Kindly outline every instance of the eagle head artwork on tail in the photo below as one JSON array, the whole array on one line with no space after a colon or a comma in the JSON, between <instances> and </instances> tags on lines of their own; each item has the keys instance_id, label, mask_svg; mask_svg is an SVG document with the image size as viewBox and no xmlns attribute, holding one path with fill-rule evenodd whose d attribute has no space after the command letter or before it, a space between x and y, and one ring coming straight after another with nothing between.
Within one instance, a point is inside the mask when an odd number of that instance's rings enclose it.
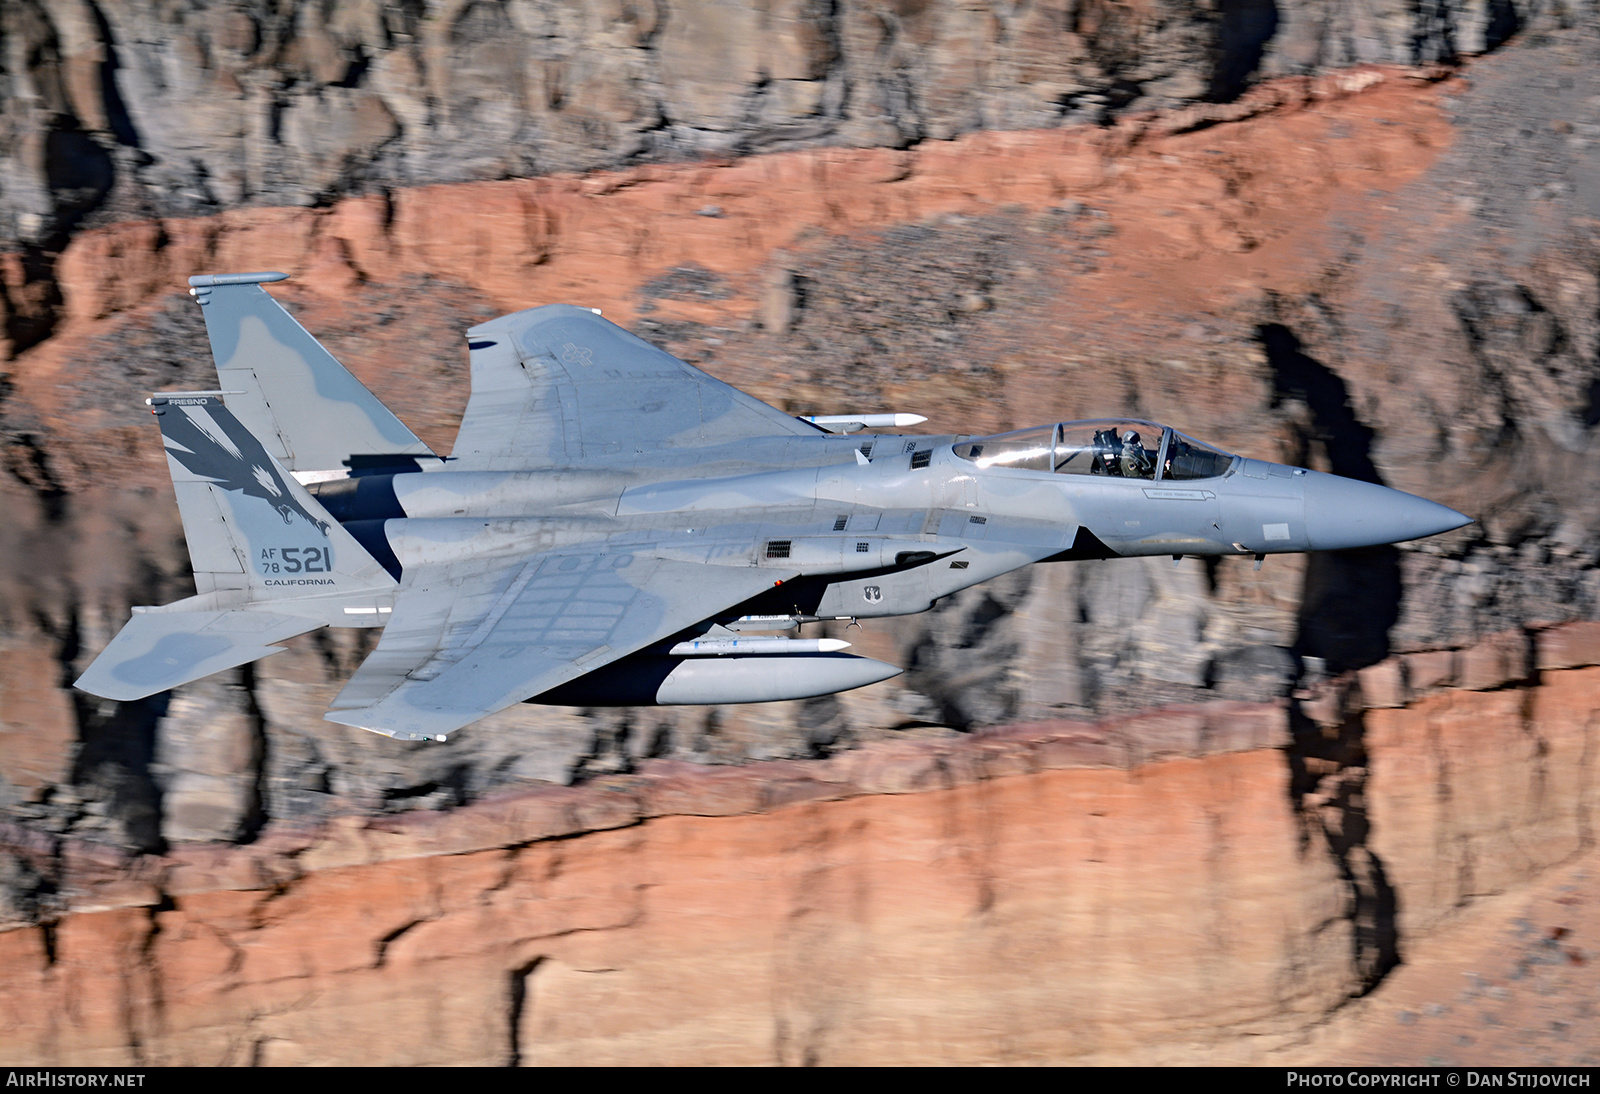
<instances>
[{"instance_id":1,"label":"eagle head artwork on tail","mask_svg":"<svg viewBox=\"0 0 1600 1094\"><path fill-rule=\"evenodd\" d=\"M262 444L231 415L214 416L207 411L203 398L167 397L161 405L184 405L186 410L163 424L167 452L193 474L214 481L221 488L264 500L276 510L287 526L298 516L327 536L329 523L314 516L292 496L275 461L268 456Z\"/></svg>"}]
</instances>

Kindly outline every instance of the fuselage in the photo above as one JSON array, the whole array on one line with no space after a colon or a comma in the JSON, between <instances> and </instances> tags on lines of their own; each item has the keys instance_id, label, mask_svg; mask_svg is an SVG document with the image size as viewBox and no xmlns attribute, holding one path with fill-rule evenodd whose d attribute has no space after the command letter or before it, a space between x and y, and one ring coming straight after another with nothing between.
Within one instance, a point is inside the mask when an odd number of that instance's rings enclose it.
<instances>
[{"instance_id":1,"label":"fuselage","mask_svg":"<svg viewBox=\"0 0 1600 1094\"><path fill-rule=\"evenodd\" d=\"M604 542L606 550L649 550L715 566L763 566L802 571L749 608L797 618L857 618L922 612L943 596L1031 562L1092 557L1268 554L1354 548L1418 538L1460 526L1468 519L1447 507L1379 485L1222 453L1153 423L1139 422L1149 447L1118 440L1128 423L1070 423L991 438L897 435L788 437L693 451L588 461L582 469L453 472L447 460L427 471L365 476L311 485L312 494L401 577L408 562L504 555ZM662 541L663 516L674 517L671 544Z\"/></svg>"}]
</instances>

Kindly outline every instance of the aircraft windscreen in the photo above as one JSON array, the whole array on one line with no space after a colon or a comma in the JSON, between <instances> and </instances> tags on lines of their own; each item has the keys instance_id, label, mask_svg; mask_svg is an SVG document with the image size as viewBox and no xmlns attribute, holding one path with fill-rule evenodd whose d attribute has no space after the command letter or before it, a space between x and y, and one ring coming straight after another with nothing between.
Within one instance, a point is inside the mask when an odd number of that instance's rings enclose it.
<instances>
[{"instance_id":1,"label":"aircraft windscreen","mask_svg":"<svg viewBox=\"0 0 1600 1094\"><path fill-rule=\"evenodd\" d=\"M975 439L954 446L955 454L982 467L1001 467L1061 473L1144 479L1199 479L1221 475L1231 464L1235 457L1159 424L1140 420L1099 420L1064 423Z\"/></svg>"},{"instance_id":2,"label":"aircraft windscreen","mask_svg":"<svg viewBox=\"0 0 1600 1094\"><path fill-rule=\"evenodd\" d=\"M1051 459L1056 430L1055 426L1045 426L978 439L954 446L956 455L974 462L980 467L1000 466L1041 471L1051 471Z\"/></svg>"}]
</instances>

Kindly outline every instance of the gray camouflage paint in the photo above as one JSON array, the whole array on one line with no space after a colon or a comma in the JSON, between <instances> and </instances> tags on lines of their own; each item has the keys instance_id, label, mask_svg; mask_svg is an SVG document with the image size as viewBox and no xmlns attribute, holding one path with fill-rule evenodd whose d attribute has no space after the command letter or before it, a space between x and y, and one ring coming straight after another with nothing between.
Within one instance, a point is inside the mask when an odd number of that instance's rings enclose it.
<instances>
[{"instance_id":1,"label":"gray camouflage paint","mask_svg":"<svg viewBox=\"0 0 1600 1094\"><path fill-rule=\"evenodd\" d=\"M430 450L263 289L260 283L281 280L285 275L273 273L191 276L191 292L201 305L222 391L236 392L230 405L236 416L291 471L342 469L362 459L433 456Z\"/></svg>"}]
</instances>

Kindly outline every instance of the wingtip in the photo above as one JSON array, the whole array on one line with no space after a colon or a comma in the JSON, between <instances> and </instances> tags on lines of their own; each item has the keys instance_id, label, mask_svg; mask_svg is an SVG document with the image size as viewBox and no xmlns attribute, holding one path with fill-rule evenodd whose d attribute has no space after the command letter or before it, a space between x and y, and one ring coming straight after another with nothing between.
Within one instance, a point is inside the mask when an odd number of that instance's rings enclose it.
<instances>
[{"instance_id":1,"label":"wingtip","mask_svg":"<svg viewBox=\"0 0 1600 1094\"><path fill-rule=\"evenodd\" d=\"M445 741L448 733L460 728L459 724L445 727L438 731L423 732L421 726L413 724L410 728L398 728L380 723L393 720L377 717L373 707L361 707L342 711L330 708L323 716L324 720L360 729L397 740L410 742L433 741Z\"/></svg>"}]
</instances>

